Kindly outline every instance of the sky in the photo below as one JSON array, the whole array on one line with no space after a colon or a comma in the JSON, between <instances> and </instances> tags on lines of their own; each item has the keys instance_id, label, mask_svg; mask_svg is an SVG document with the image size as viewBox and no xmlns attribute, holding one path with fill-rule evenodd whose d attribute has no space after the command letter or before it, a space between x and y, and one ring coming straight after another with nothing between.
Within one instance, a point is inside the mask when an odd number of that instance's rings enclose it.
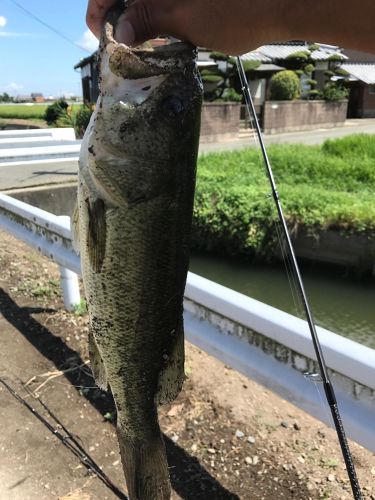
<instances>
[{"instance_id":1,"label":"sky","mask_svg":"<svg viewBox=\"0 0 375 500\"><path fill-rule=\"evenodd\" d=\"M81 87L80 72L72 68L82 59L86 57L96 50L97 42L95 38L88 29L85 23L87 0L0 0L0 93L6 92L14 96L34 92L41 92L46 97L51 95L56 97L67 94L82 95ZM42 21L61 33L60 36L39 22L20 8L17 4L25 8Z\"/></svg>"}]
</instances>

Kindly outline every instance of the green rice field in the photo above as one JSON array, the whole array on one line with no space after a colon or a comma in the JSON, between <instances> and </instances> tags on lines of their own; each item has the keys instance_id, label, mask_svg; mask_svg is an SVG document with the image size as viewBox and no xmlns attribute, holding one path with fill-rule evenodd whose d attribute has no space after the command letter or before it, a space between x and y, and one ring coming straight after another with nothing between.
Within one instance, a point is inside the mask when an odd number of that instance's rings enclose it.
<instances>
[{"instance_id":1,"label":"green rice field","mask_svg":"<svg viewBox=\"0 0 375 500\"><path fill-rule=\"evenodd\" d=\"M49 104L0 104L0 118L30 119L30 118L43 119L45 111L48 105Z\"/></svg>"}]
</instances>

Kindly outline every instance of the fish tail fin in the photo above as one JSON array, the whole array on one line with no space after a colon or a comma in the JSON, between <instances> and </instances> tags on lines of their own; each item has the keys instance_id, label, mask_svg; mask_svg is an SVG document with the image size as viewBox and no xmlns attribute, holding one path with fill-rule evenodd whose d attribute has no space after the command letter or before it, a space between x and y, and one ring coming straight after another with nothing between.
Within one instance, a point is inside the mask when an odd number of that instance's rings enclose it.
<instances>
[{"instance_id":1,"label":"fish tail fin","mask_svg":"<svg viewBox=\"0 0 375 500\"><path fill-rule=\"evenodd\" d=\"M124 436L118 428L118 437L123 467L129 496L131 500L169 500L171 495L171 489L165 447L161 434L150 439L144 440L137 439L135 440L124 439Z\"/></svg>"}]
</instances>

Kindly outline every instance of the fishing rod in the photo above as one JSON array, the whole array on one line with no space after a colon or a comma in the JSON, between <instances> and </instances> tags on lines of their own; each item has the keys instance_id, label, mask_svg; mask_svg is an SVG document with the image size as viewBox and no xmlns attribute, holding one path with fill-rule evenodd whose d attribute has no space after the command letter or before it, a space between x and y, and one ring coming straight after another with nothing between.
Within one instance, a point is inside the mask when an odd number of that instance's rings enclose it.
<instances>
[{"instance_id":1,"label":"fishing rod","mask_svg":"<svg viewBox=\"0 0 375 500\"><path fill-rule=\"evenodd\" d=\"M351 452L348 444L346 435L332 384L329 377L327 367L316 330L315 325L305 290L286 222L273 174L257 116L242 61L240 55L236 59L242 90L244 95L248 113L250 118L253 122L260 146L267 174L272 190L272 194L276 207L279 219L286 242L286 250L291 262L291 268L297 283L297 287L303 306L310 332L318 364L327 401L330 408L346 467L353 494L355 500L363 500Z\"/></svg>"},{"instance_id":2,"label":"fishing rod","mask_svg":"<svg viewBox=\"0 0 375 500\"><path fill-rule=\"evenodd\" d=\"M16 400L23 404L40 422L44 424L47 429L57 437L63 445L71 451L81 462L86 468L94 473L116 496L122 500L128 500L128 498L106 475L87 452L82 447L74 437L62 423L47 406L47 405L38 398L39 401L43 407L53 419L62 429L67 434L64 435L52 425L34 408L6 382L0 378L0 382Z\"/></svg>"}]
</instances>

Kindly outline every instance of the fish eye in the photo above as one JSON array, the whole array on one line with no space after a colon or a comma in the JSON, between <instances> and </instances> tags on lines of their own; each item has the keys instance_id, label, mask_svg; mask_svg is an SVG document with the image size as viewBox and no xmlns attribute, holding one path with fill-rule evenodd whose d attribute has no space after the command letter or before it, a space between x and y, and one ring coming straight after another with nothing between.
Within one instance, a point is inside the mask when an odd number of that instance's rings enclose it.
<instances>
[{"instance_id":1,"label":"fish eye","mask_svg":"<svg viewBox=\"0 0 375 500\"><path fill-rule=\"evenodd\" d=\"M167 116L172 117L176 116L183 112L184 111L184 107L183 102L179 97L173 95L167 97L163 100L161 105L163 110L166 114Z\"/></svg>"}]
</instances>

